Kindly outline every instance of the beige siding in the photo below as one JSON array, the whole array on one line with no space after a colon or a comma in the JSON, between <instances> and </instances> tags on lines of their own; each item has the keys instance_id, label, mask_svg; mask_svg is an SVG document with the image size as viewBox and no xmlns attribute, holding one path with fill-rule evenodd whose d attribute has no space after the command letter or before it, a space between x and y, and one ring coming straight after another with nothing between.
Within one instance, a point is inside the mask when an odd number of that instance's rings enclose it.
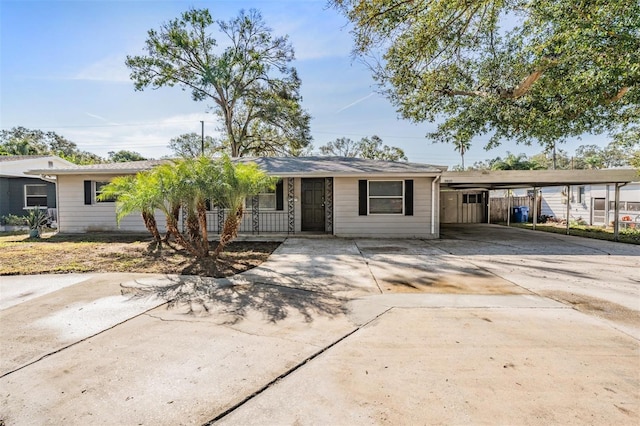
<instances>
[{"instance_id":1,"label":"beige siding","mask_svg":"<svg viewBox=\"0 0 640 426\"><path fill-rule=\"evenodd\" d=\"M414 178L414 216L392 215L377 215L359 216L358 178L334 178L334 232L335 236L352 237L413 238L437 238L438 228L435 234L431 234L431 217L432 213L431 178ZM405 179L401 176L394 179Z\"/></svg>"},{"instance_id":2,"label":"beige siding","mask_svg":"<svg viewBox=\"0 0 640 426\"><path fill-rule=\"evenodd\" d=\"M146 232L140 213L134 213L122 219L119 226L116 222L115 211L115 203L94 203L90 205L84 205L84 180L101 181L109 181L113 176L71 176L59 175L58 180L58 225L60 232L69 233L81 233L95 231L114 231L137 232ZM156 216L160 230L164 231L164 216L158 212Z\"/></svg>"}]
</instances>

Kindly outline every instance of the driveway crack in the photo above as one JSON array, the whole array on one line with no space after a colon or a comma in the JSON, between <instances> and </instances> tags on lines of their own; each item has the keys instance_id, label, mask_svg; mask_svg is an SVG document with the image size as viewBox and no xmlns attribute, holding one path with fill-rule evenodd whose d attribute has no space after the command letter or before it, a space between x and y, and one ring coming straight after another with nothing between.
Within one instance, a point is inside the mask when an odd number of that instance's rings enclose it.
<instances>
[{"instance_id":1,"label":"driveway crack","mask_svg":"<svg viewBox=\"0 0 640 426\"><path fill-rule=\"evenodd\" d=\"M167 304L169 302L164 302L145 310L145 311L133 316L91 335L71 343L51 352L45 354L36 359L18 367L1 375L0 378L3 378L14 373L41 361L47 358L95 337L111 330L136 318L146 315L151 311L159 307Z\"/></svg>"},{"instance_id":2,"label":"driveway crack","mask_svg":"<svg viewBox=\"0 0 640 426\"><path fill-rule=\"evenodd\" d=\"M330 349L354 334L358 331L367 326L393 309L395 307L390 307L385 310L368 321L358 326L351 331L314 353L272 380L254 392L244 398L240 401L218 415L209 421L203 424L203 426L211 426L236 410L248 402L266 391L280 381L293 373L303 366L310 362Z\"/></svg>"},{"instance_id":3,"label":"driveway crack","mask_svg":"<svg viewBox=\"0 0 640 426\"><path fill-rule=\"evenodd\" d=\"M376 277L373 273L370 267L369 261L367 259L364 255L360 248L355 240L354 239L354 244L363 260L364 261L371 276L376 284L377 287L381 295L383 292Z\"/></svg>"}]
</instances>

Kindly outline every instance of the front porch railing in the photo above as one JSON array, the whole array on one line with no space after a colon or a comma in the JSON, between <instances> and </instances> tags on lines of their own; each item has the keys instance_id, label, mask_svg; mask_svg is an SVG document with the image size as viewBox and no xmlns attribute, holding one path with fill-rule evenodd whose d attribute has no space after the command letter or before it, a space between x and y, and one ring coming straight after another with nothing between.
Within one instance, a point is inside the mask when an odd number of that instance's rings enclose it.
<instances>
[{"instance_id":1,"label":"front porch railing","mask_svg":"<svg viewBox=\"0 0 640 426\"><path fill-rule=\"evenodd\" d=\"M289 228L288 211L252 211L249 209L244 211L239 231L242 234L282 233L290 233ZM227 209L215 209L207 212L207 233L217 234L221 233L226 219L230 211ZM184 216L182 222L183 231L185 227Z\"/></svg>"}]
</instances>

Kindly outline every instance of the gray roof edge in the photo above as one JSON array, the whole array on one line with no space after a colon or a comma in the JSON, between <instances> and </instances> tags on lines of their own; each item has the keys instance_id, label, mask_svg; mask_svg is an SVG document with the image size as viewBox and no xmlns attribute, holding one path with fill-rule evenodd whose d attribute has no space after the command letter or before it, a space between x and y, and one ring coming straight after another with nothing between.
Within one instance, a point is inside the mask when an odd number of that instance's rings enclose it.
<instances>
[{"instance_id":1,"label":"gray roof edge","mask_svg":"<svg viewBox=\"0 0 640 426\"><path fill-rule=\"evenodd\" d=\"M264 169L268 174L275 176L297 177L368 176L372 175L389 176L405 175L424 176L433 176L440 175L446 167L419 163L397 162L336 157L243 157L234 159L234 161L247 162L254 162ZM172 160L149 160L140 162L120 163L106 163L93 165L30 170L26 173L36 175L77 175L96 174L101 175L124 174L134 174L141 171L148 170L160 164ZM287 163L282 171L273 166L273 163L281 161ZM320 166L307 171L304 167L314 164ZM380 169L372 170L372 166L380 165Z\"/></svg>"},{"instance_id":2,"label":"gray roof edge","mask_svg":"<svg viewBox=\"0 0 640 426\"><path fill-rule=\"evenodd\" d=\"M515 170L452 172L444 172L442 177L444 185L458 186L462 185L484 187L491 186L495 188L535 187L573 185L625 183L635 182L640 180L639 170L635 169L601 169L597 170L533 170L521 171Z\"/></svg>"},{"instance_id":3,"label":"gray roof edge","mask_svg":"<svg viewBox=\"0 0 640 426\"><path fill-rule=\"evenodd\" d=\"M35 169L24 172L25 174L32 175L58 176L65 175L115 175L134 174L149 169L111 169L107 170L103 169L83 169L79 170L61 169L54 170L50 169Z\"/></svg>"}]
</instances>

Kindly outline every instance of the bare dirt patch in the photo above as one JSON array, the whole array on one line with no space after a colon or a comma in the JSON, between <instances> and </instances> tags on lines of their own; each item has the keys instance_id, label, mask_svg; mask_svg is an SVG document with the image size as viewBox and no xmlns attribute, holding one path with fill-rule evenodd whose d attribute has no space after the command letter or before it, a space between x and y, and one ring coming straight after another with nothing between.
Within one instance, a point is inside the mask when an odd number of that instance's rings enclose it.
<instances>
[{"instance_id":1,"label":"bare dirt patch","mask_svg":"<svg viewBox=\"0 0 640 426\"><path fill-rule=\"evenodd\" d=\"M564 304L570 305L575 309L581 312L592 315L612 321L626 324L636 327L640 327L640 312L612 302L586 295L560 291L544 291L538 293L542 296L550 298Z\"/></svg>"},{"instance_id":2,"label":"bare dirt patch","mask_svg":"<svg viewBox=\"0 0 640 426\"><path fill-rule=\"evenodd\" d=\"M279 246L280 242L262 242L239 241L231 243L217 259L207 258L198 260L174 244L157 246L148 235L115 235L111 234L65 235L50 234L38 239L30 239L23 235L0 236L0 275L10 275L83 272L134 272L197 275L219 278L229 276L258 266ZM212 242L212 250L217 246Z\"/></svg>"}]
</instances>

